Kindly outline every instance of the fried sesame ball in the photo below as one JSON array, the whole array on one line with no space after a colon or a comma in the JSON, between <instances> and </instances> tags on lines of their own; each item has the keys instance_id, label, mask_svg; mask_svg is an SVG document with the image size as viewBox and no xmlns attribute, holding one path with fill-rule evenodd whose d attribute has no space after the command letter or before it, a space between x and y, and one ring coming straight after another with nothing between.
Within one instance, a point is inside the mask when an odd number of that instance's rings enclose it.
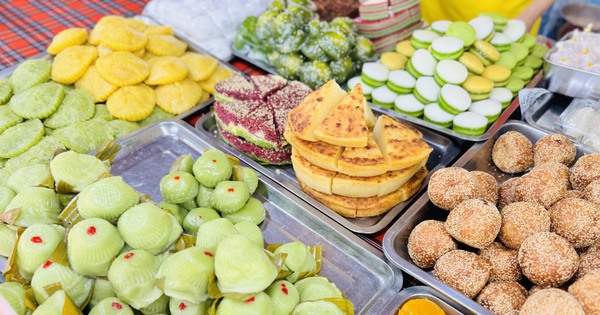
<instances>
[{"instance_id":1,"label":"fried sesame ball","mask_svg":"<svg viewBox=\"0 0 600 315\"><path fill-rule=\"evenodd\" d=\"M583 198L597 205L600 205L600 179L594 181L587 185L587 186L583 191Z\"/></svg>"},{"instance_id":2,"label":"fried sesame ball","mask_svg":"<svg viewBox=\"0 0 600 315\"><path fill-rule=\"evenodd\" d=\"M498 208L501 209L507 205L518 201L515 194L515 186L519 183L520 177L515 177L507 180L503 182L500 186L499 193Z\"/></svg>"},{"instance_id":3,"label":"fried sesame ball","mask_svg":"<svg viewBox=\"0 0 600 315\"><path fill-rule=\"evenodd\" d=\"M418 224L411 232L409 236L407 246L409 255L416 265L422 268L432 268L439 257L448 252L457 248L457 245L453 238L446 232L443 222L434 220L427 220Z\"/></svg>"},{"instance_id":4,"label":"fried sesame ball","mask_svg":"<svg viewBox=\"0 0 600 315\"><path fill-rule=\"evenodd\" d=\"M576 189L582 191L586 188L588 184L600 178L600 154L588 154L578 159L577 161L571 170L571 174L570 179L573 189Z\"/></svg>"},{"instance_id":5,"label":"fried sesame ball","mask_svg":"<svg viewBox=\"0 0 600 315\"><path fill-rule=\"evenodd\" d=\"M575 276L576 280L582 277L588 273L592 270L596 269L600 269L600 240L594 245L590 246L587 250L580 255L580 263L579 268Z\"/></svg>"},{"instance_id":6,"label":"fried sesame ball","mask_svg":"<svg viewBox=\"0 0 600 315\"><path fill-rule=\"evenodd\" d=\"M534 154L534 159L535 165L542 163L551 161L560 163L568 166L573 163L577 153L574 143L565 136L561 134L551 134L541 138L536 142L533 150Z\"/></svg>"},{"instance_id":7,"label":"fried sesame ball","mask_svg":"<svg viewBox=\"0 0 600 315\"><path fill-rule=\"evenodd\" d=\"M567 190L564 184L555 178L549 171L537 170L528 173L522 176L519 182L515 187L515 194L518 201L523 201L537 203L547 208L559 200L562 199Z\"/></svg>"},{"instance_id":8,"label":"fried sesame ball","mask_svg":"<svg viewBox=\"0 0 600 315\"><path fill-rule=\"evenodd\" d=\"M549 232L551 224L549 213L545 208L538 204L527 202L516 202L505 207L501 210L502 222L501 228L499 234L500 241L506 246L513 249L518 249L526 238L538 232Z\"/></svg>"},{"instance_id":9,"label":"fried sesame ball","mask_svg":"<svg viewBox=\"0 0 600 315\"><path fill-rule=\"evenodd\" d=\"M571 189L570 178L570 172L569 168L565 165L561 163L555 162L544 162L539 164L536 164L532 171L541 170L547 171L551 173L555 178L561 182L563 182L567 190Z\"/></svg>"},{"instance_id":10,"label":"fried sesame ball","mask_svg":"<svg viewBox=\"0 0 600 315\"><path fill-rule=\"evenodd\" d=\"M569 287L568 292L577 298L582 305L586 314L591 315L596 315L600 314L600 269L594 269L575 282Z\"/></svg>"},{"instance_id":11,"label":"fried sesame ball","mask_svg":"<svg viewBox=\"0 0 600 315\"><path fill-rule=\"evenodd\" d=\"M449 214L445 223L445 227L447 232L458 241L475 248L482 249L490 245L497 236L501 226L501 216L494 204L486 200L480 199L470 199L462 202L455 207Z\"/></svg>"},{"instance_id":12,"label":"fried sesame ball","mask_svg":"<svg viewBox=\"0 0 600 315\"><path fill-rule=\"evenodd\" d=\"M479 256L491 266L490 277L489 282L501 281L518 281L521 279L522 275L518 262L518 250L514 249L510 249L497 242L493 242L491 245L481 250Z\"/></svg>"},{"instance_id":13,"label":"fried sesame ball","mask_svg":"<svg viewBox=\"0 0 600 315\"><path fill-rule=\"evenodd\" d=\"M442 209L451 211L454 207L464 200L471 199L475 193L475 188L477 183L475 177L468 171L462 168L454 167L439 169L431 176L428 188L428 194L430 199L434 204Z\"/></svg>"},{"instance_id":14,"label":"fried sesame ball","mask_svg":"<svg viewBox=\"0 0 600 315\"><path fill-rule=\"evenodd\" d=\"M533 146L530 140L521 133L514 131L510 131L498 137L493 146L492 153L492 159L495 165L503 172L511 174L523 172L534 165L533 152Z\"/></svg>"},{"instance_id":15,"label":"fried sesame ball","mask_svg":"<svg viewBox=\"0 0 600 315\"><path fill-rule=\"evenodd\" d=\"M559 315L585 315L584 309L579 301L574 296L563 290L552 288L540 290L529 296L521 308L519 315L533 315L548 314Z\"/></svg>"},{"instance_id":16,"label":"fried sesame ball","mask_svg":"<svg viewBox=\"0 0 600 315\"><path fill-rule=\"evenodd\" d=\"M528 293L524 287L515 281L500 281L498 282L492 282L482 289L477 299L478 303L496 315L513 315L518 314L518 312L527 299Z\"/></svg>"},{"instance_id":17,"label":"fried sesame ball","mask_svg":"<svg viewBox=\"0 0 600 315\"><path fill-rule=\"evenodd\" d=\"M498 194L499 186L495 178L491 175L485 172L479 171L471 171L470 173L474 175L476 182L475 193L474 198L478 198L483 199L489 201L494 204L496 204L498 200Z\"/></svg>"},{"instance_id":18,"label":"fried sesame ball","mask_svg":"<svg viewBox=\"0 0 600 315\"><path fill-rule=\"evenodd\" d=\"M549 209L551 224L551 231L560 235L566 239L572 244L574 248L584 248L590 246L600 239L600 206L594 204L586 200L577 198L567 198L558 201Z\"/></svg>"},{"instance_id":19,"label":"fried sesame ball","mask_svg":"<svg viewBox=\"0 0 600 315\"><path fill-rule=\"evenodd\" d=\"M434 267L434 277L472 299L474 298L485 285L489 278L490 266L476 254L465 250L452 250L439 258Z\"/></svg>"},{"instance_id":20,"label":"fried sesame ball","mask_svg":"<svg viewBox=\"0 0 600 315\"><path fill-rule=\"evenodd\" d=\"M521 269L524 275L536 285L547 287L554 287L559 286L568 281L574 275L578 268L579 264L579 257L577 253L570 243L562 237L552 232L540 232L530 236L524 241L519 249L518 258Z\"/></svg>"},{"instance_id":21,"label":"fried sesame ball","mask_svg":"<svg viewBox=\"0 0 600 315\"><path fill-rule=\"evenodd\" d=\"M584 197L584 193L578 190L567 190L564 196L563 195L563 199L570 198L579 198L583 199Z\"/></svg>"}]
</instances>

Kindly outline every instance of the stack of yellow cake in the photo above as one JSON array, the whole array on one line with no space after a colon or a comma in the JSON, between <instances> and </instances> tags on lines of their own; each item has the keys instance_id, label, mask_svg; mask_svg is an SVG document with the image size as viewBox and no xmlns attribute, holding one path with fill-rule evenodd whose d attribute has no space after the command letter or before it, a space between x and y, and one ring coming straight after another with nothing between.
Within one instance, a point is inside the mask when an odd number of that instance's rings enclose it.
<instances>
[{"instance_id":1,"label":"stack of yellow cake","mask_svg":"<svg viewBox=\"0 0 600 315\"><path fill-rule=\"evenodd\" d=\"M367 217L382 214L401 202L406 200L418 191L427 174L426 163L432 150L422 138L422 134L411 126L384 115L376 119L364 98L362 87L359 83L349 94L343 91L335 81L331 81L306 97L302 103L290 111L284 136L292 146L292 162L298 180L303 190L317 200L346 217Z\"/></svg>"}]
</instances>

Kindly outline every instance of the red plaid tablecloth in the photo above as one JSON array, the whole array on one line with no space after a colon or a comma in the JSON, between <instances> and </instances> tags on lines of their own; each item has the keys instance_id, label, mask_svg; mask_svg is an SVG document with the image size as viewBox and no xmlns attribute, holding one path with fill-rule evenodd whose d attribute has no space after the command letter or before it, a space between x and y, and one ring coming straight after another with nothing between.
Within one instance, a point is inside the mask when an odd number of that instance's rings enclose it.
<instances>
[{"instance_id":1,"label":"red plaid tablecloth","mask_svg":"<svg viewBox=\"0 0 600 315\"><path fill-rule=\"evenodd\" d=\"M131 16L141 13L148 0L128 0L94 1L90 0L78 1L68 0L64 1L50 0L37 1L11 0L7 1L0 1L0 70L18 63L25 59L34 57L43 53L55 34L67 28L74 27L83 27L90 30L103 15L116 15Z\"/></svg>"}]
</instances>

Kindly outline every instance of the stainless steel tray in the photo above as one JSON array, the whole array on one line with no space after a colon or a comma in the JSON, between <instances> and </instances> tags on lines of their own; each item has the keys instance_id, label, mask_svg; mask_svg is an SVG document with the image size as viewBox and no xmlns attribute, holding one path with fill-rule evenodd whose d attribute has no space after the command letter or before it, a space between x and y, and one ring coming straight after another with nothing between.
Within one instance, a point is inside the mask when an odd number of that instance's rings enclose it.
<instances>
[{"instance_id":1,"label":"stainless steel tray","mask_svg":"<svg viewBox=\"0 0 600 315\"><path fill-rule=\"evenodd\" d=\"M391 263L425 284L434 288L451 301L464 307L470 312L478 314L492 314L477 303L433 277L431 269L424 270L413 264L407 250L407 243L410 232L422 221L432 219L445 221L449 211L441 210L430 202L428 195L424 193L396 222L385 234L383 242L384 253ZM501 183L513 176L503 173L495 167L491 159L491 153L494 142L501 135L509 131L519 131L534 143L549 132L537 129L520 121L510 120L499 129L498 133L486 142L476 144L455 162L453 166L462 167L468 170L477 170L484 171L492 175ZM588 152L578 147L578 157Z\"/></svg>"},{"instance_id":2,"label":"stainless steel tray","mask_svg":"<svg viewBox=\"0 0 600 315\"><path fill-rule=\"evenodd\" d=\"M402 284L401 275L394 275L392 268L383 261L383 254L372 248L361 239L341 227L305 202L287 191L282 189L270 179L259 173L260 184L254 195L262 201L267 211L267 217L261 225L266 243L284 243L298 240L308 244L323 245L323 261L321 273L334 282L354 304L357 314L368 314L371 308L384 303L380 297ZM204 137L191 127L183 122L174 120L161 122L141 132L136 132L119 142L124 147L117 156L112 168L112 173L123 177L126 182L141 192L150 195L157 202L162 200L159 185L160 179L168 173L170 166L180 154L191 154L195 159L207 148L222 149L213 137Z\"/></svg>"},{"instance_id":3,"label":"stainless steel tray","mask_svg":"<svg viewBox=\"0 0 600 315\"><path fill-rule=\"evenodd\" d=\"M446 315L459 315L464 314L458 311L461 307L447 300L436 291L429 287L425 286L414 286L402 290L390 300L381 314L390 315L396 315L400 307L410 300L419 298L428 300L433 302L442 308Z\"/></svg>"},{"instance_id":4,"label":"stainless steel tray","mask_svg":"<svg viewBox=\"0 0 600 315\"><path fill-rule=\"evenodd\" d=\"M556 52L559 49L555 46L548 51L544 57L544 62L543 66L544 74L544 78L547 84L547 89L554 92L577 98L583 98L600 99L600 74L575 68L570 66L562 65L550 61L550 55ZM572 38L573 32L569 32L558 41L560 42Z\"/></svg>"},{"instance_id":5,"label":"stainless steel tray","mask_svg":"<svg viewBox=\"0 0 600 315\"><path fill-rule=\"evenodd\" d=\"M477 136L472 136L459 133L449 128L446 128L417 117L413 117L394 110L376 105L371 102L371 106L390 116L400 118L436 131L459 139L476 142L484 141L492 137L511 116L519 106L518 96L511 103L501 114L499 118L490 126L484 134ZM532 88L536 86L542 78L542 73L538 72L525 88Z\"/></svg>"},{"instance_id":6,"label":"stainless steel tray","mask_svg":"<svg viewBox=\"0 0 600 315\"><path fill-rule=\"evenodd\" d=\"M266 63L263 62L256 59L251 58L248 53L246 53L236 50L232 44L231 50L232 48L232 54L236 57L241 59L253 65L270 74L277 75L279 75L278 74L274 67L271 66Z\"/></svg>"},{"instance_id":7,"label":"stainless steel tray","mask_svg":"<svg viewBox=\"0 0 600 315\"><path fill-rule=\"evenodd\" d=\"M367 218L347 218L340 215L307 194L302 190L296 179L294 170L291 165L283 166L264 166L259 164L232 147L219 140L227 152L242 160L272 180L280 184L290 191L351 231L358 233L369 234L377 233L389 225L392 220L409 205L411 201L415 199L423 189L428 181L428 176L423 187L410 199L397 205L388 212L379 216ZM442 167L446 166L454 160L460 152L459 148L453 140L422 127L416 126L423 134L423 138L434 150L430 156L427 167L430 172ZM206 115L198 120L196 124L196 128L205 134L215 137L217 136L216 123L212 113ZM374 110L376 115L382 114L379 110Z\"/></svg>"}]
</instances>

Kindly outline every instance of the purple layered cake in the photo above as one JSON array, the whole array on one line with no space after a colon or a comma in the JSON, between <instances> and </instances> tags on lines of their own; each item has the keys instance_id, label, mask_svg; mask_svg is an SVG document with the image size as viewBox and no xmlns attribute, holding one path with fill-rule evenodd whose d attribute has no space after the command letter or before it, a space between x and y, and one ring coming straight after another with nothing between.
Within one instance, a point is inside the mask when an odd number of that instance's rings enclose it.
<instances>
[{"instance_id":1,"label":"purple layered cake","mask_svg":"<svg viewBox=\"0 0 600 315\"><path fill-rule=\"evenodd\" d=\"M219 134L224 141L260 163L265 164L272 164L274 165L291 164L291 148L289 145L281 148L269 149L259 146L234 135L222 129L220 125L218 125Z\"/></svg>"},{"instance_id":2,"label":"purple layered cake","mask_svg":"<svg viewBox=\"0 0 600 315\"><path fill-rule=\"evenodd\" d=\"M246 80L240 73L235 73L226 80L220 82L216 84L214 91L214 96L217 101L226 102L232 102L236 100L243 100L260 99L257 96L254 85Z\"/></svg>"},{"instance_id":3,"label":"purple layered cake","mask_svg":"<svg viewBox=\"0 0 600 315\"><path fill-rule=\"evenodd\" d=\"M215 118L222 137L225 141L259 162L270 164L290 164L291 148L287 143L283 135L289 111L300 103L312 91L305 85L296 81L289 82L283 78L271 75L257 76L247 79L240 75L235 75L215 86L215 96L217 100L213 106Z\"/></svg>"}]
</instances>

